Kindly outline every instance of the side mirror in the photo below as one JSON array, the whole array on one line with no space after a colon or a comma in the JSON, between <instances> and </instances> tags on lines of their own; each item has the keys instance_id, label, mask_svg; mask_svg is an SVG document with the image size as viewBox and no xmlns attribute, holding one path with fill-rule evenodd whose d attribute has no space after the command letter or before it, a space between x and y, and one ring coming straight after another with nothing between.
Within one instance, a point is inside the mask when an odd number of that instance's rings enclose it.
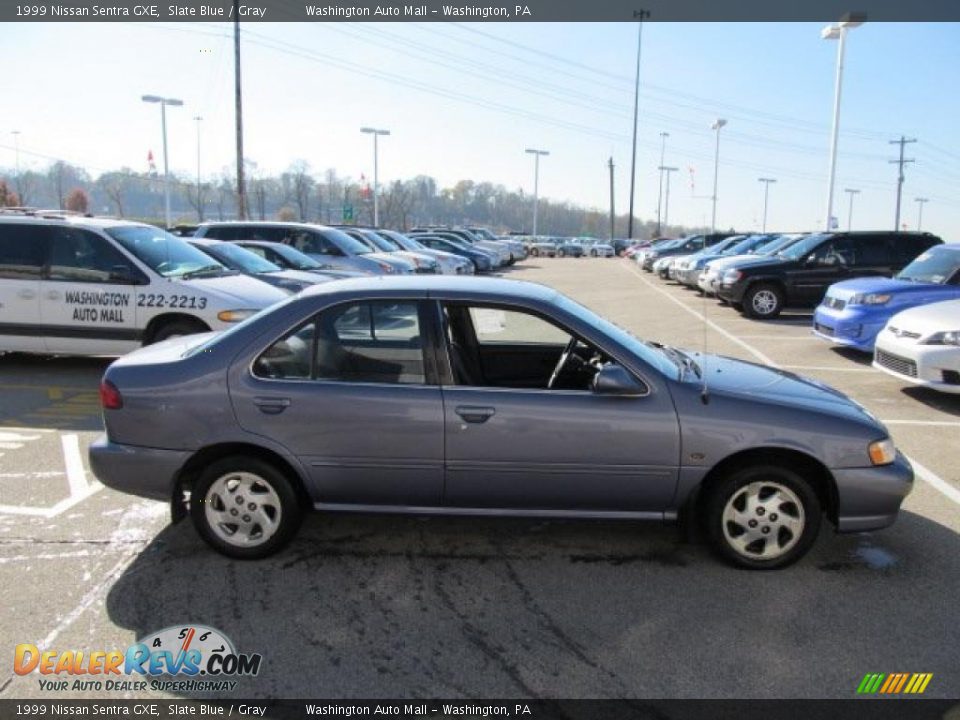
<instances>
[{"instance_id":1,"label":"side mirror","mask_svg":"<svg viewBox=\"0 0 960 720\"><path fill-rule=\"evenodd\" d=\"M593 393L601 395L632 396L639 396L647 394L647 388L637 380L621 365L611 362L603 366L594 377L592 387Z\"/></svg>"}]
</instances>

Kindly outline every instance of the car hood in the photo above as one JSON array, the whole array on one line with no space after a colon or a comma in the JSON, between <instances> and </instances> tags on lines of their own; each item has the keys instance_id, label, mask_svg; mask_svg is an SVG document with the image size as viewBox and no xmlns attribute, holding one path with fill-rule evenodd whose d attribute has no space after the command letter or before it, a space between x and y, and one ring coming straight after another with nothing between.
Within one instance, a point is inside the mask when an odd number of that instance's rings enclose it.
<instances>
[{"instance_id":1,"label":"car hood","mask_svg":"<svg viewBox=\"0 0 960 720\"><path fill-rule=\"evenodd\" d=\"M690 353L705 373L708 389L715 393L721 393L788 406L796 409L829 414L872 424L885 434L886 430L880 422L863 407L839 391L817 380L767 366L723 356Z\"/></svg>"},{"instance_id":2,"label":"car hood","mask_svg":"<svg viewBox=\"0 0 960 720\"><path fill-rule=\"evenodd\" d=\"M726 268L735 265L742 264L765 257L751 254L739 254L741 255L721 256L707 262L711 269Z\"/></svg>"},{"instance_id":3,"label":"car hood","mask_svg":"<svg viewBox=\"0 0 960 720\"><path fill-rule=\"evenodd\" d=\"M413 263L393 253L379 252L372 252L359 256L376 261L383 262L395 268L413 270Z\"/></svg>"},{"instance_id":4,"label":"car hood","mask_svg":"<svg viewBox=\"0 0 960 720\"><path fill-rule=\"evenodd\" d=\"M222 303L230 309L260 309L287 298L287 293L265 282L249 276L239 274L220 277L202 278L180 281L182 285L199 289L211 296L218 298Z\"/></svg>"},{"instance_id":5,"label":"car hood","mask_svg":"<svg viewBox=\"0 0 960 720\"><path fill-rule=\"evenodd\" d=\"M319 282L323 282L325 278L316 273L292 269L284 269L284 270L269 273L269 277L280 278L300 283L315 284Z\"/></svg>"},{"instance_id":6,"label":"car hood","mask_svg":"<svg viewBox=\"0 0 960 720\"><path fill-rule=\"evenodd\" d=\"M873 278L860 278L839 282L831 285L827 292L828 296L848 301L854 295L867 293L890 294L897 294L915 292L936 292L938 288L949 289L951 287L932 283L924 283L886 278L871 277ZM960 293L960 289L955 288L956 292Z\"/></svg>"},{"instance_id":7,"label":"car hood","mask_svg":"<svg viewBox=\"0 0 960 720\"><path fill-rule=\"evenodd\" d=\"M205 343L220 334L219 330L203 333L175 337L153 344L139 348L119 358L111 364L110 368L161 364L179 361L185 357L191 350ZM288 297L286 293L281 293L284 298Z\"/></svg>"},{"instance_id":8,"label":"car hood","mask_svg":"<svg viewBox=\"0 0 960 720\"><path fill-rule=\"evenodd\" d=\"M960 299L918 306L898 313L889 320L888 324L903 330L920 333L922 337L935 332L960 330Z\"/></svg>"}]
</instances>

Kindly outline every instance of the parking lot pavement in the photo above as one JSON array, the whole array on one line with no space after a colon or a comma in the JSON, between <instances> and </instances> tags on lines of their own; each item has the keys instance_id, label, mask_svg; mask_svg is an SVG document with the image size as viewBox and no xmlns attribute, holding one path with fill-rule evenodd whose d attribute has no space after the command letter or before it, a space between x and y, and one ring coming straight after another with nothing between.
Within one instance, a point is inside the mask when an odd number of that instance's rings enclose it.
<instances>
[{"instance_id":1,"label":"parking lot pavement","mask_svg":"<svg viewBox=\"0 0 960 720\"><path fill-rule=\"evenodd\" d=\"M850 394L889 424L897 443L924 469L895 526L879 533L836 537L826 528L809 556L793 567L765 574L735 570L715 560L705 546L670 527L630 523L355 516L311 516L292 547L270 560L243 563L226 559L205 548L188 522L167 526L167 507L100 488L85 468L85 449L100 425L92 399L104 360L0 358L0 605L0 633L9 643L32 642L61 649L120 649L148 632L191 621L220 628L241 650L265 655L261 675L243 680L237 695L289 697L455 696L628 697L851 697L866 672L932 672L926 696L955 697L960 693L960 650L956 641L956 589L960 584L960 463L960 399L903 390L895 380L809 336L804 314L773 323L756 323L682 288L663 283L621 259L537 259L524 262L508 276L550 284L645 338L769 363L823 380ZM36 676L0 676L0 697L40 697Z\"/></svg>"}]
</instances>

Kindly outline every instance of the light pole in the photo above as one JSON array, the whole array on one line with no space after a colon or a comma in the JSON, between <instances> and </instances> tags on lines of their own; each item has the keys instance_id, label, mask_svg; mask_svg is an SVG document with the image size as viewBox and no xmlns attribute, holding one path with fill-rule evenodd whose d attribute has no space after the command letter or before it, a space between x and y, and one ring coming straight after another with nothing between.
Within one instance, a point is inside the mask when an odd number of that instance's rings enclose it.
<instances>
[{"instance_id":1,"label":"light pole","mask_svg":"<svg viewBox=\"0 0 960 720\"><path fill-rule=\"evenodd\" d=\"M14 130L10 133L13 135L15 147L15 181L18 200L18 204L23 205L23 199L21 193L20 168L19 159L19 140L20 130Z\"/></svg>"},{"instance_id":2,"label":"light pole","mask_svg":"<svg viewBox=\"0 0 960 720\"><path fill-rule=\"evenodd\" d=\"M717 200L718 178L719 155L720 131L727 123L726 119L719 118L711 125L711 129L716 130L715 158L712 200L712 209L711 232L715 232L716 228L716 214Z\"/></svg>"},{"instance_id":3,"label":"light pole","mask_svg":"<svg viewBox=\"0 0 960 720\"><path fill-rule=\"evenodd\" d=\"M763 211L762 232L766 232L767 217L768 203L769 187L771 183L776 183L776 178L758 178L758 182L764 183L764 202Z\"/></svg>"},{"instance_id":4,"label":"light pole","mask_svg":"<svg viewBox=\"0 0 960 720\"><path fill-rule=\"evenodd\" d=\"M664 227L668 226L670 190L670 175L679 169L676 167L667 167L662 165L657 168L661 171L661 176L666 172L666 190L663 217L663 225ZM660 233L660 229L659 212L658 215L658 237Z\"/></svg>"},{"instance_id":5,"label":"light pole","mask_svg":"<svg viewBox=\"0 0 960 720\"><path fill-rule=\"evenodd\" d=\"M669 133L665 132L660 132L661 142L661 155L659 168L660 172L657 214L657 236L661 236L661 204L663 192L663 177L665 157L665 148L666 138L669 137Z\"/></svg>"},{"instance_id":6,"label":"light pole","mask_svg":"<svg viewBox=\"0 0 960 720\"><path fill-rule=\"evenodd\" d=\"M923 207L925 203L929 202L929 199L924 197L918 197L914 199L918 204L918 212L917 231L920 231L922 228L922 221Z\"/></svg>"},{"instance_id":7,"label":"light pole","mask_svg":"<svg viewBox=\"0 0 960 720\"><path fill-rule=\"evenodd\" d=\"M201 184L201 124L203 117L198 115L192 118L196 122L197 134L197 201L198 221L203 222Z\"/></svg>"},{"instance_id":8,"label":"light pole","mask_svg":"<svg viewBox=\"0 0 960 720\"><path fill-rule=\"evenodd\" d=\"M532 234L535 238L537 235L538 211L538 196L539 174L539 160L540 156L547 156L551 153L547 151L536 149L528 148L524 151L529 154L533 154L535 158L534 204L533 211L533 223Z\"/></svg>"},{"instance_id":9,"label":"light pole","mask_svg":"<svg viewBox=\"0 0 960 720\"><path fill-rule=\"evenodd\" d=\"M860 189L852 189L848 188L844 190L849 196L848 223L848 232L851 230L852 224L853 200L855 195L860 193Z\"/></svg>"},{"instance_id":10,"label":"light pole","mask_svg":"<svg viewBox=\"0 0 960 720\"><path fill-rule=\"evenodd\" d=\"M643 20L651 15L646 9L634 10L634 18L639 20L638 31L634 105L632 136L631 172L629 204L628 231L628 238L633 238L635 182L637 134L640 77Z\"/></svg>"},{"instance_id":11,"label":"light pole","mask_svg":"<svg viewBox=\"0 0 960 720\"><path fill-rule=\"evenodd\" d=\"M176 107L184 105L182 100L151 95L144 95L141 100L148 103L159 103L161 108L164 166L164 182L165 204L165 223L168 229L171 225L170 192L168 164L167 139L165 109L167 105Z\"/></svg>"},{"instance_id":12,"label":"light pole","mask_svg":"<svg viewBox=\"0 0 960 720\"><path fill-rule=\"evenodd\" d=\"M867 19L865 15L848 14L837 24L833 24L826 27L821 31L821 38L830 40L839 39L836 68L834 103L830 150L829 173L825 227L828 231L832 229L833 219L833 199L836 169L838 134L844 60L845 42L847 31L862 24Z\"/></svg>"},{"instance_id":13,"label":"light pole","mask_svg":"<svg viewBox=\"0 0 960 720\"><path fill-rule=\"evenodd\" d=\"M388 130L369 127L363 127L359 130L365 134L370 134L373 136L374 154L374 185L373 189L374 211L374 226L379 228L378 195L378 137L390 135L390 131Z\"/></svg>"}]
</instances>

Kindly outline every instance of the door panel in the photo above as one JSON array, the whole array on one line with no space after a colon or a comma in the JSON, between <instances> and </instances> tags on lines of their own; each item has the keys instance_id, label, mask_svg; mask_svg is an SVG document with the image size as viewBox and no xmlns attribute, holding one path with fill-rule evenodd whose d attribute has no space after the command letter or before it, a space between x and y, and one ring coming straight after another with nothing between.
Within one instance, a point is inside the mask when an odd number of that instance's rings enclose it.
<instances>
[{"instance_id":1,"label":"door panel","mask_svg":"<svg viewBox=\"0 0 960 720\"><path fill-rule=\"evenodd\" d=\"M671 503L676 487L679 450L679 429L672 403L662 392L635 398L602 396L580 391L517 390L498 388L444 387L447 463L444 504L456 507L581 510L662 511Z\"/></svg>"},{"instance_id":2,"label":"door panel","mask_svg":"<svg viewBox=\"0 0 960 720\"><path fill-rule=\"evenodd\" d=\"M495 344L484 343L479 345L479 358L483 376L491 385L544 389L549 378L557 363L563 350L562 346L531 344L527 345Z\"/></svg>"}]
</instances>

